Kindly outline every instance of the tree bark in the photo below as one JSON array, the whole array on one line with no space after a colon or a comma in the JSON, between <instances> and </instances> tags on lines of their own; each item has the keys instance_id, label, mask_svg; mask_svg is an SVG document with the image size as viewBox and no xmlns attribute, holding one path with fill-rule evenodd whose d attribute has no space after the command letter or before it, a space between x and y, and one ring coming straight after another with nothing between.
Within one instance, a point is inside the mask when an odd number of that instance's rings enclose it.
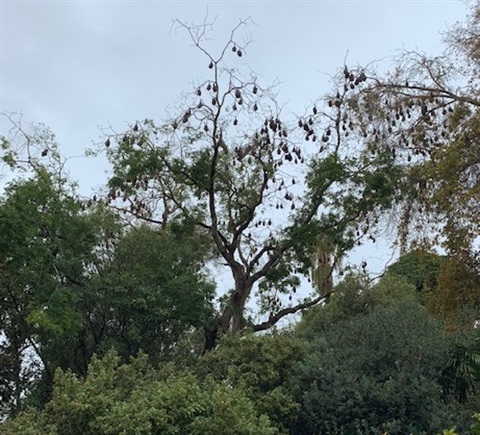
<instances>
[{"instance_id":1,"label":"tree bark","mask_svg":"<svg viewBox=\"0 0 480 435\"><path fill-rule=\"evenodd\" d=\"M249 295L250 295L253 284L243 276L237 277L235 279L236 287L230 296L229 301L217 323L213 326L204 326L204 332L205 342L203 352L203 354L215 348L220 333L225 333L229 332L237 333L244 329L247 325L247 322L244 316L245 305Z\"/></svg>"}]
</instances>

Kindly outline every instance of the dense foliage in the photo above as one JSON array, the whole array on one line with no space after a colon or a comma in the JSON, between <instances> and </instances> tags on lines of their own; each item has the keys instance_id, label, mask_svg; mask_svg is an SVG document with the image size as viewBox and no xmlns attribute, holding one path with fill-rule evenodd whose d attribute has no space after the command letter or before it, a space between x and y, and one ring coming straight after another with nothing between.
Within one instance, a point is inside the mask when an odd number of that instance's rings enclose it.
<instances>
[{"instance_id":1,"label":"dense foliage","mask_svg":"<svg viewBox=\"0 0 480 435\"><path fill-rule=\"evenodd\" d=\"M257 414L252 402L239 390L234 389L226 382L216 382L210 378L200 381L192 375L187 373L171 375L161 378L161 373L153 371L148 365L145 354L125 365L119 365L119 359L113 353L109 353L101 360L92 359L87 377L83 381L71 373L57 372L52 399L42 412L30 410L22 414L15 420L6 424L2 429L4 434L60 434L64 435L89 434L205 434L209 433L238 434L254 434L271 435L279 433L271 424L266 416Z\"/></svg>"},{"instance_id":2,"label":"dense foliage","mask_svg":"<svg viewBox=\"0 0 480 435\"><path fill-rule=\"evenodd\" d=\"M214 285L203 270L203 259L209 249L200 237L193 236L188 228L180 226L158 230L141 227L130 230L122 229L118 218L103 207L86 208L65 183L42 169L33 178L9 184L0 203L0 307L2 341L0 348L3 363L0 368L3 412L16 412L27 391L36 390L40 403L47 397L57 366L83 376L94 353L101 355L113 346L125 360L144 349L154 361L165 356L184 331L204 325L212 314L212 301Z\"/></svg>"},{"instance_id":3,"label":"dense foliage","mask_svg":"<svg viewBox=\"0 0 480 435\"><path fill-rule=\"evenodd\" d=\"M395 434L414 433L434 433L449 424L449 412L442 398L442 390L438 377L447 362L447 343L444 339L440 325L428 318L417 302L403 302L392 308L377 308L364 315L342 321L315 339L311 351L299 368L301 376L297 385L301 406L300 429L297 433L340 433L344 434L387 433Z\"/></svg>"},{"instance_id":4,"label":"dense foliage","mask_svg":"<svg viewBox=\"0 0 480 435\"><path fill-rule=\"evenodd\" d=\"M10 115L16 136L0 138L2 168L14 174L0 197L0 423L4 434L389 434L480 433L480 332L480 257L478 252L480 204L479 113L480 3L475 2L465 23L447 33L447 50L441 58L406 52L389 74L344 66L336 79L333 94L318 100L303 115L286 118L274 100L272 89L262 86L254 75L228 67L231 58L245 54L248 48L235 40L242 20L218 56L205 50L205 27L178 23L207 58L209 74L184 101L180 113L160 125L151 120L135 122L127 132L110 134L104 145L113 170L106 188L82 199L63 171L64 165L53 134L41 126L28 131ZM368 237L374 243L385 221L397 225L401 255L380 277L370 278L364 266L343 271L340 260ZM226 270L231 281L223 290L211 271ZM283 325L286 316L297 314L288 328Z\"/></svg>"},{"instance_id":5,"label":"dense foliage","mask_svg":"<svg viewBox=\"0 0 480 435\"><path fill-rule=\"evenodd\" d=\"M478 341L467 342L447 336L441 322L428 314L417 295L414 286L398 282L398 276L388 277L370 287L362 277L351 276L332 296L328 305L312 309L293 331L261 336L225 336L216 349L203 356L199 354L184 360L181 350L154 367L143 353L123 365L119 356L111 352L100 359L93 358L85 379L69 371L57 369L52 397L43 410L30 408L5 424L5 433L109 433L290 433L295 434L352 433L436 433L447 427L456 426L460 434L467 430L477 402L474 391L478 384ZM402 297L395 299L396 290L406 288ZM466 363L473 371L464 371Z\"/></svg>"}]
</instances>

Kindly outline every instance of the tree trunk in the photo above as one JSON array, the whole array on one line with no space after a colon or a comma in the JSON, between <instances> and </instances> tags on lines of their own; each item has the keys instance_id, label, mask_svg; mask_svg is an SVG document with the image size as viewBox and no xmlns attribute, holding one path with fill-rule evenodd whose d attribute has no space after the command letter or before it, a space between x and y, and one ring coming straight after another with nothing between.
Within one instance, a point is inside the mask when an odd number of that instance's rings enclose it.
<instances>
[{"instance_id":1,"label":"tree trunk","mask_svg":"<svg viewBox=\"0 0 480 435\"><path fill-rule=\"evenodd\" d=\"M218 339L219 333L226 333L229 331L236 333L244 329L247 325L247 324L244 314L245 305L252 288L252 285L243 276L239 278L237 276L235 280L236 288L232 293L229 299L229 303L225 308L217 324L213 326L204 326L204 331L205 341L203 353L205 353L215 348Z\"/></svg>"},{"instance_id":2,"label":"tree trunk","mask_svg":"<svg viewBox=\"0 0 480 435\"><path fill-rule=\"evenodd\" d=\"M235 285L235 289L231 295L230 300L230 304L232 312L231 324L230 327L232 332L235 333L240 331L246 327L246 321L244 317L244 311L246 302L252 288L253 283L246 277L243 269L239 270L232 270L234 277Z\"/></svg>"},{"instance_id":3,"label":"tree trunk","mask_svg":"<svg viewBox=\"0 0 480 435\"><path fill-rule=\"evenodd\" d=\"M230 328L233 333L239 332L246 327L246 321L244 317L244 312L246 300L250 292L251 288L250 289L243 287L244 288L237 289L233 292L230 299L230 303L232 308L232 316Z\"/></svg>"},{"instance_id":4,"label":"tree trunk","mask_svg":"<svg viewBox=\"0 0 480 435\"><path fill-rule=\"evenodd\" d=\"M202 353L203 355L212 350L215 348L218 338L219 329L219 325L218 324L214 326L210 326L206 325L204 327L204 333L205 341L203 351Z\"/></svg>"}]
</instances>

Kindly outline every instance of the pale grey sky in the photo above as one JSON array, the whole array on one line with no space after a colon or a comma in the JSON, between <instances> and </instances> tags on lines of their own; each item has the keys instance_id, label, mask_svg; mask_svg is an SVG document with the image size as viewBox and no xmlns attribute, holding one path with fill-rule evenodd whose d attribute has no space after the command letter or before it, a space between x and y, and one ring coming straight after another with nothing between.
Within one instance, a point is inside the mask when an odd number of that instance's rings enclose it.
<instances>
[{"instance_id":1,"label":"pale grey sky","mask_svg":"<svg viewBox=\"0 0 480 435\"><path fill-rule=\"evenodd\" d=\"M208 73L206 60L191 44L185 32L172 32L172 19L201 22L207 15L216 22L211 42L212 50L227 41L231 29L243 18L251 17L255 24L248 29L252 42L241 60L255 71L265 85L278 78L282 83L279 89L279 101L286 104L286 112L302 113L305 106L329 90L329 76L342 66L346 55L349 64L365 64L393 55L396 49L417 49L432 54L441 52L441 32L466 16L466 6L460 1L395 1L225 2L103 1L2 1L0 23L1 111L21 111L27 121L45 123L55 132L65 156L79 155L101 136L97 126L110 124L119 132L137 119L152 118L161 121L166 106L172 105L182 92L190 90L193 82L198 81ZM72 177L80 182L81 192L87 194L105 181L105 160L71 160L70 170ZM0 134L9 129L3 118Z\"/></svg>"}]
</instances>

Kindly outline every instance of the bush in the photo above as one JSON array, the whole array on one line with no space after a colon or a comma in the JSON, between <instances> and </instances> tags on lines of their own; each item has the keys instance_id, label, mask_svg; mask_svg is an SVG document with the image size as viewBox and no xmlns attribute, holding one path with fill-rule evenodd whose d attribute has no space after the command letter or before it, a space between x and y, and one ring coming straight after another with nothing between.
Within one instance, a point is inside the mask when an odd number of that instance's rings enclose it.
<instances>
[{"instance_id":1,"label":"bush","mask_svg":"<svg viewBox=\"0 0 480 435\"><path fill-rule=\"evenodd\" d=\"M407 301L395 307L379 307L368 314L338 323L311 344L311 352L304 362L299 364L296 371L298 382L296 397L301 404L301 417L294 433L303 434L331 433L336 434L358 434L387 432L391 434L420 433L437 433L441 428L449 427L448 409L442 400L442 391L438 378L442 368L446 365L447 346L441 326L429 318L416 301Z\"/></svg>"},{"instance_id":2,"label":"bush","mask_svg":"<svg viewBox=\"0 0 480 435\"><path fill-rule=\"evenodd\" d=\"M57 371L52 398L43 411L29 410L2 425L3 435L33 434L64 435L114 435L153 434L172 435L185 434L200 435L214 433L229 435L271 435L279 433L267 416L258 414L253 403L240 389L236 389L226 382L217 382L211 376L200 382L192 373L168 375L163 379L149 367L144 354L129 364L119 365L119 358L111 351L102 360L94 359L90 365L87 377L83 380L68 372Z\"/></svg>"}]
</instances>

